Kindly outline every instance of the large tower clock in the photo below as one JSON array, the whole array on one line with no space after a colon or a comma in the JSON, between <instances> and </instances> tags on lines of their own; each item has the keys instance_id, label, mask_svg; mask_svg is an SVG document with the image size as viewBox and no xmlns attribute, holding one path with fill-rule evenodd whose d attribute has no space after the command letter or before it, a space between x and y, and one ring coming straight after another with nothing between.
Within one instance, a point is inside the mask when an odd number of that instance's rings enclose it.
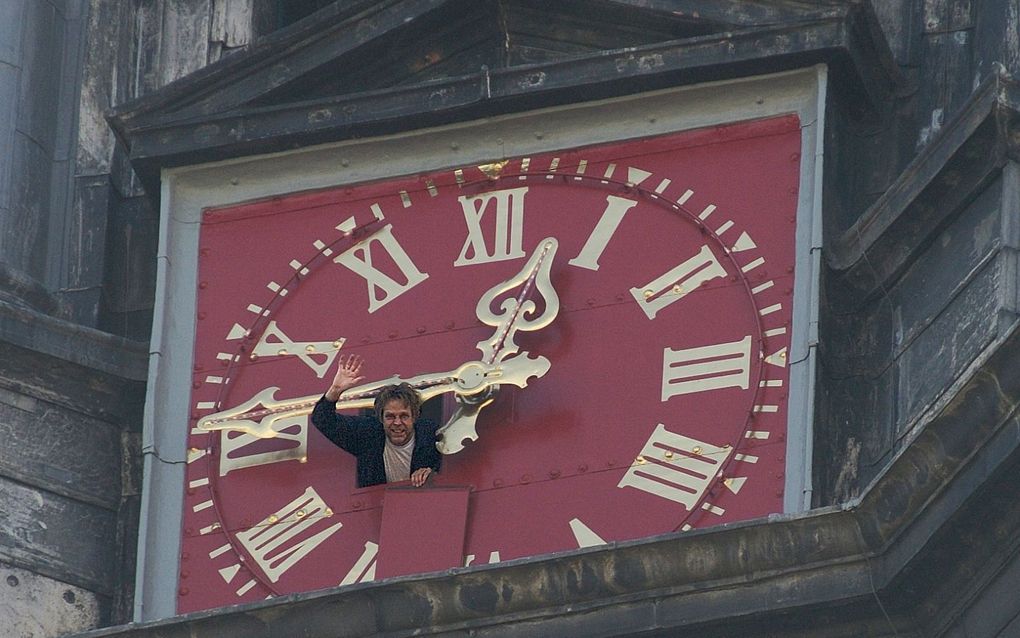
<instances>
[{"instance_id":1,"label":"large tower clock","mask_svg":"<svg viewBox=\"0 0 1020 638\"><path fill-rule=\"evenodd\" d=\"M432 412L450 425L440 446L447 455L433 486L469 486L464 563L505 560L741 520L783 511L786 464L787 408L801 147L800 118L791 114L701 129L514 157L207 209L200 223L192 404L178 602L180 612L371 579L379 552L384 487L356 489L353 457L332 446L309 423L310 405L327 386L339 355L360 354L371 388L396 377L413 380L430 396L446 396ZM337 407L354 410L365 405L354 399Z\"/></svg>"}]
</instances>

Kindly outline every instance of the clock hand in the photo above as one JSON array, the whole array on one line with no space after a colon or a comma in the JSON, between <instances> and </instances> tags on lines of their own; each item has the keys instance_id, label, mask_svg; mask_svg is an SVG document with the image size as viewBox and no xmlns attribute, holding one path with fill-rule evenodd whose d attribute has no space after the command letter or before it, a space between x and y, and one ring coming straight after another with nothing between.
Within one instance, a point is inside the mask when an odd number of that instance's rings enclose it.
<instances>
[{"instance_id":1,"label":"clock hand","mask_svg":"<svg viewBox=\"0 0 1020 638\"><path fill-rule=\"evenodd\" d=\"M517 330L534 331L549 325L557 316L559 309L559 298L551 282L551 268L559 242L552 236L541 241L538 247L518 274L492 287L481 296L476 307L476 315L482 323L497 328L492 338L480 342L476 345L482 353L482 361L493 363L517 352L519 348L513 340ZM492 312L491 306L496 297L524 284L516 298L509 298L502 301L500 314ZM537 307L534 301L528 298L533 287L544 298L545 308L540 316L532 317Z\"/></svg>"},{"instance_id":2,"label":"clock hand","mask_svg":"<svg viewBox=\"0 0 1020 638\"><path fill-rule=\"evenodd\" d=\"M424 401L445 393L453 392L458 396L475 396L498 384L509 384L524 387L531 376L541 376L549 369L548 361L541 357L535 360L529 359L526 352L495 365L486 364L481 361L468 362L451 371L418 375L404 379L398 375L353 387L344 392L337 403L337 410L373 407L375 397L383 387L400 383L407 383L417 390ZM232 408L201 418L196 426L203 431L229 430L242 431L258 438L274 438L277 432L274 425L283 420L310 414L321 395L311 395L292 399L276 400L274 396L279 387L268 387L259 392L249 400Z\"/></svg>"},{"instance_id":3,"label":"clock hand","mask_svg":"<svg viewBox=\"0 0 1020 638\"><path fill-rule=\"evenodd\" d=\"M517 330L534 331L549 325L559 313L559 298L551 283L551 268L558 245L556 238L550 237L542 241L519 273L513 277L494 286L482 295L476 307L476 313L480 322L497 328L492 337L476 344L482 354L482 364L493 367L489 377L495 377L499 382L487 383L470 393L458 392L454 396L459 407L446 423L437 430L437 449L444 454L453 454L463 449L465 440L475 441L478 437L475 426L479 411L493 401L500 384L507 383L523 388L531 377L542 377L552 365L547 358L542 356L531 358L526 350L518 355L519 347L513 340ZM499 314L493 313L491 307L496 298L518 286L522 287L517 297L504 300ZM535 301L528 299L534 287L544 298L545 308L540 316L532 317L537 307Z\"/></svg>"},{"instance_id":4,"label":"clock hand","mask_svg":"<svg viewBox=\"0 0 1020 638\"><path fill-rule=\"evenodd\" d=\"M198 421L197 428L206 431L228 430L241 431L258 438L274 438L277 433L274 427L280 421L310 414L321 395L311 395L290 399L276 400L274 396L279 387L268 387L255 394L251 399L234 407L204 417ZM352 388L342 394L337 404L337 409L373 408L375 395L385 386L401 383L408 383L417 390L425 400L446 392L455 392L456 375L455 371L421 375L404 379L397 375Z\"/></svg>"}]
</instances>

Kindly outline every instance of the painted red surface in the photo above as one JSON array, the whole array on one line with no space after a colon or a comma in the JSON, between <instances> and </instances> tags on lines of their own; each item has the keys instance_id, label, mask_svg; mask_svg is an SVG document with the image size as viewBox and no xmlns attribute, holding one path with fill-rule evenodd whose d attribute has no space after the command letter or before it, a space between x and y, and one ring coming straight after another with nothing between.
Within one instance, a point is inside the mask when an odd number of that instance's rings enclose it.
<instances>
[{"instance_id":1,"label":"painted red surface","mask_svg":"<svg viewBox=\"0 0 1020 638\"><path fill-rule=\"evenodd\" d=\"M559 315L548 327L516 336L521 349L550 360L550 371L524 388L504 387L478 419L479 440L447 458L435 485L470 485L463 554L474 564L566 550L593 542L632 539L781 512L785 470L789 348L801 145L798 118L787 116L510 160L496 181L472 166L288 196L205 212L201 228L192 404L174 427L192 428L201 416L244 403L266 388L277 387L276 399L322 394L332 376L292 353L302 352L321 365L326 356L308 353L305 343L345 339L340 353L364 356L366 380L450 370L481 357L475 344L493 335L474 313L480 295L518 272L542 238L554 236L559 242L551 279L560 301ZM306 440L308 457L244 466L220 476L223 435L193 433L185 499L179 608L183 612L370 579L379 549L384 489L355 487L354 460L302 421L278 438L256 441L234 452L234 457L286 449ZM460 199L525 187L517 195L523 202L522 257L455 266L469 236L468 216ZM733 385L662 397L666 353L744 341L750 354L743 387ZM371 312L367 279L335 260L362 238L388 231L424 278ZM718 469L686 505L623 481L646 466L666 467L679 459L717 448ZM725 271L648 317L633 294L706 248ZM633 201L598 258L598 270L574 264L612 198ZM646 449L658 429L704 443L698 450ZM249 358L272 321L286 337L277 354ZM403 285L408 278L376 241L371 265ZM490 245L498 217L493 201L478 226ZM264 523L292 501L295 526ZM266 539L242 541L260 522L274 530L267 554ZM335 228L351 218L359 231L349 238ZM237 326L251 332L239 339Z\"/></svg>"},{"instance_id":2,"label":"painted red surface","mask_svg":"<svg viewBox=\"0 0 1020 638\"><path fill-rule=\"evenodd\" d=\"M470 488L464 487L428 488L395 487L385 490L380 536L380 551L377 561L376 578L443 570L462 565Z\"/></svg>"}]
</instances>

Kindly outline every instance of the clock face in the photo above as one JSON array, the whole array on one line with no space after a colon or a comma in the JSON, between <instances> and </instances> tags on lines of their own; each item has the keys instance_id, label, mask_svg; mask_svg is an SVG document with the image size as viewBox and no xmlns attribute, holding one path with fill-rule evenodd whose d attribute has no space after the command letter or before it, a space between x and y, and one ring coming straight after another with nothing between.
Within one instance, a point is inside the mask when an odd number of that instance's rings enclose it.
<instances>
[{"instance_id":1,"label":"clock face","mask_svg":"<svg viewBox=\"0 0 1020 638\"><path fill-rule=\"evenodd\" d=\"M783 510L790 341L801 140L798 117L792 115L453 168L204 211L200 230L195 356L178 608L182 612L373 579L379 547L385 487L356 488L355 458L331 444L309 424L308 410L286 414L289 399L316 399L329 386L339 355L360 354L367 381L452 371L486 356L479 344L499 336L499 327L485 321L478 302L487 293L500 292L488 309L497 312L503 299L527 299L551 321L520 325L513 338L521 356L548 361L523 387L506 383L477 414L477 440L446 456L435 486L470 486L464 541L465 564L493 562L759 517ZM279 405L283 411L266 438L255 436L258 415L240 419L252 428L208 430L197 425L212 414L251 412ZM542 251L548 282L521 280L503 290ZM449 396L428 403L426 414L443 423L455 408Z\"/></svg>"}]
</instances>

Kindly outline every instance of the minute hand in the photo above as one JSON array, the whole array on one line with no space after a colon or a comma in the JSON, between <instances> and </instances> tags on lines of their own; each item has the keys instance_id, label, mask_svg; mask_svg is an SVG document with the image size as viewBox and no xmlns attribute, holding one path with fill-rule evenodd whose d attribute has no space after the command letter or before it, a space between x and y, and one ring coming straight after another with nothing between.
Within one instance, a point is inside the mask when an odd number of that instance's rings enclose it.
<instances>
[{"instance_id":1,"label":"minute hand","mask_svg":"<svg viewBox=\"0 0 1020 638\"><path fill-rule=\"evenodd\" d=\"M259 438L274 438L281 429L293 425L292 419L310 414L321 395L314 395L282 400L274 399L279 387L267 387L242 404L204 417L197 422L197 429L208 431L225 430L241 431ZM406 379L396 376L351 388L342 394L336 406L338 410L368 408L374 406L374 398L383 387L398 383L407 383L416 388L424 400L444 393L457 391L458 371L470 364L466 364L453 371L419 375Z\"/></svg>"},{"instance_id":2,"label":"minute hand","mask_svg":"<svg viewBox=\"0 0 1020 638\"><path fill-rule=\"evenodd\" d=\"M342 393L336 405L337 410L371 408L378 393L384 387L400 383L407 383L416 389L424 401L445 393L455 392L459 395L469 396L484 392L492 386L504 383L524 387L531 376L545 374L549 363L531 362L524 355L504 361L501 365L488 364L483 361L468 362L451 371L418 375L405 379L397 375L351 388ZM207 431L225 430L242 431L258 438L274 438L281 429L292 426L291 419L310 414L321 395L314 395L284 400L274 399L279 387L267 387L241 405L202 418L197 425L199 429Z\"/></svg>"},{"instance_id":3,"label":"minute hand","mask_svg":"<svg viewBox=\"0 0 1020 638\"><path fill-rule=\"evenodd\" d=\"M513 339L518 331L534 331L549 326L559 313L559 298L551 282L551 268L559 242L552 236L543 240L519 273L513 277L492 287L481 296L476 307L476 315L482 323L497 328L492 338L480 342L476 345L482 353L482 359L490 363L500 360L517 352L519 348ZM521 290L516 298L507 298L502 302L500 314L492 312L492 304L499 296L519 286ZM544 301L544 311L535 318L536 303L530 298L533 288Z\"/></svg>"}]
</instances>

